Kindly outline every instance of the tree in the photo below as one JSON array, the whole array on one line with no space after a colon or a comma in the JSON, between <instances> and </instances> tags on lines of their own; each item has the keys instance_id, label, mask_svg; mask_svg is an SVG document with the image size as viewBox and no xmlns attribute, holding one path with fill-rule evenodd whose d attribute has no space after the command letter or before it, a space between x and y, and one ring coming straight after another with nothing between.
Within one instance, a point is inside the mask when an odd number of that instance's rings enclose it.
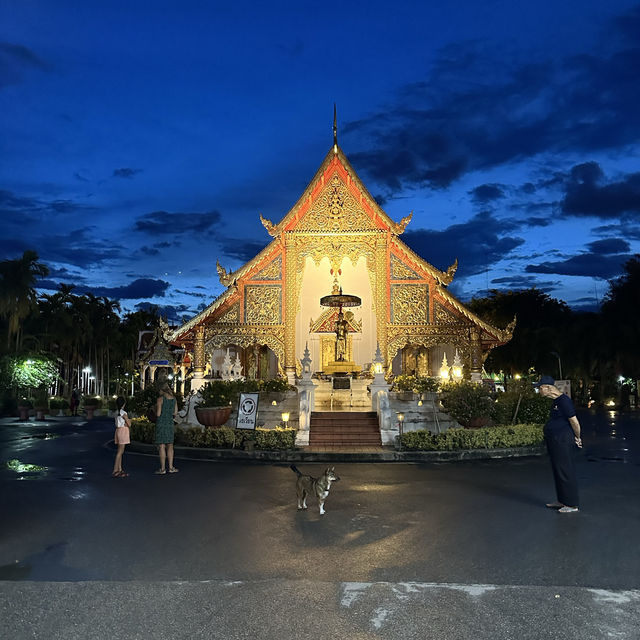
<instances>
[{"instance_id":1,"label":"tree","mask_svg":"<svg viewBox=\"0 0 640 640\"><path fill-rule=\"evenodd\" d=\"M624 375L625 377L640 378L640 322L638 318L638 309L640 305L640 253L633 257L624 264L625 274L609 282L609 289L602 306L602 317L606 330L607 345L612 357L612 366L614 375Z\"/></svg>"},{"instance_id":2,"label":"tree","mask_svg":"<svg viewBox=\"0 0 640 640\"><path fill-rule=\"evenodd\" d=\"M527 372L532 367L539 371L556 371L558 367L556 356L551 352L561 353L561 357L565 356L564 337L572 317L571 311L565 302L554 299L545 293L535 288L516 291L504 291L492 290L487 298L473 298L468 306L472 311L491 324L498 327L505 327L516 315L517 321L513 336L510 342L493 350L487 359L486 366L488 370L501 371L508 375Z\"/></svg>"},{"instance_id":3,"label":"tree","mask_svg":"<svg viewBox=\"0 0 640 640\"><path fill-rule=\"evenodd\" d=\"M49 274L49 268L42 263L38 262L38 254L34 251L29 250L24 252L23 256L15 260L7 260L0 262L0 316L8 320L7 337L7 350L11 345L11 340L15 336L15 352L20 348L22 323L37 307L37 299L35 288L38 279Z\"/></svg>"}]
</instances>

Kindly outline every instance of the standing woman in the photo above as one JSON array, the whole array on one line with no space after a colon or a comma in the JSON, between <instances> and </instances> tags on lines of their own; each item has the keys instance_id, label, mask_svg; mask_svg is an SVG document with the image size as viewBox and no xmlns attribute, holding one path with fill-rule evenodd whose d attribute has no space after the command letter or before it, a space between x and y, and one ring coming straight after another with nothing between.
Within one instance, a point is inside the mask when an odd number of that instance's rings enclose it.
<instances>
[{"instance_id":1,"label":"standing woman","mask_svg":"<svg viewBox=\"0 0 640 640\"><path fill-rule=\"evenodd\" d=\"M117 451L113 467L112 477L128 477L129 474L125 473L122 468L122 458L126 444L130 444L130 429L131 423L127 414L124 410L125 402L125 398L121 396L116 399L116 408L114 441L117 447Z\"/></svg>"},{"instance_id":2,"label":"standing woman","mask_svg":"<svg viewBox=\"0 0 640 640\"><path fill-rule=\"evenodd\" d=\"M538 387L542 396L553 399L550 417L544 428L545 441L551 462L555 482L557 497L557 502L545 504L549 508L556 509L561 513L567 513L578 512L579 506L578 491L574 460L574 447L582 448L580 424L576 416L574 406L570 398L555 386L555 380L550 376L544 375L534 386Z\"/></svg>"},{"instance_id":3,"label":"standing woman","mask_svg":"<svg viewBox=\"0 0 640 640\"><path fill-rule=\"evenodd\" d=\"M177 403L174 395L169 385L165 383L160 390L160 394L157 400L156 407L156 412L157 418L154 442L159 446L160 468L154 473L159 474L166 474L165 465L168 460L168 469L169 473L175 473L179 471L173 466L174 450L174 419L177 414Z\"/></svg>"}]
</instances>

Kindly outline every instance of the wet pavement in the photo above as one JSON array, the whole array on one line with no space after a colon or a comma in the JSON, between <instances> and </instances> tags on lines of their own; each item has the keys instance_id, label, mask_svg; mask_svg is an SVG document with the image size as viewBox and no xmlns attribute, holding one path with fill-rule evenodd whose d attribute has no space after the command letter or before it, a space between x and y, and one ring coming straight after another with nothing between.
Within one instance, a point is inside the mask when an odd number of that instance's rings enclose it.
<instances>
[{"instance_id":1,"label":"wet pavement","mask_svg":"<svg viewBox=\"0 0 640 640\"><path fill-rule=\"evenodd\" d=\"M10 638L210 637L233 638L343 637L348 638L637 638L640 625L640 501L640 414L580 411L585 448L576 455L582 508L579 514L560 515L544 508L544 502L554 499L552 478L547 457L406 464L336 464L341 481L333 485L323 517L313 507L301 513L295 509L295 477L286 464L191 460L175 460L181 473L156 477L157 458L125 452L124 465L131 477L113 480L112 420L54 419L42 424L3 420L0 429L1 468L0 473L0 617ZM300 464L301 471L318 474L321 464ZM123 613L114 617L112 605Z\"/></svg>"}]
</instances>

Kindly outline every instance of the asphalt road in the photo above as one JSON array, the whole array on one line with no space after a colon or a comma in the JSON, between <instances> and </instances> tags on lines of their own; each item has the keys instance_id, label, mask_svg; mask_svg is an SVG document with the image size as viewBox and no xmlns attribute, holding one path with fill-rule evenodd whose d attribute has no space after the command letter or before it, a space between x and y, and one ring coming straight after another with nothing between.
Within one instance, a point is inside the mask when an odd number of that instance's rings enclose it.
<instances>
[{"instance_id":1,"label":"asphalt road","mask_svg":"<svg viewBox=\"0 0 640 640\"><path fill-rule=\"evenodd\" d=\"M544 508L544 502L555 499L547 457L427 464L336 464L341 480L333 486L322 517L314 507L298 513L295 503L295 476L287 465L175 460L181 473L156 477L156 458L125 453L124 465L130 478L110 478L112 421L21 423L5 420L0 427L2 462L0 473L0 638L409 638L640 638L640 501L640 414L582 412L584 451L577 453L581 513L562 515ZM322 465L300 465L302 470L317 475ZM43 468L26 470L18 464L31 464Z\"/></svg>"}]
</instances>

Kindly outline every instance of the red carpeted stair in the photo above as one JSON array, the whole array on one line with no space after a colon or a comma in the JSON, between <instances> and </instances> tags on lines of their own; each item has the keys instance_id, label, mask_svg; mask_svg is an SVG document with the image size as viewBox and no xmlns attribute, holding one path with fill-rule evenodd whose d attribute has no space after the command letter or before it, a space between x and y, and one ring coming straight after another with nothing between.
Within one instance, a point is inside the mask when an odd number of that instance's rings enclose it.
<instances>
[{"instance_id":1,"label":"red carpeted stair","mask_svg":"<svg viewBox=\"0 0 640 640\"><path fill-rule=\"evenodd\" d=\"M355 412L312 412L309 439L309 445L316 447L328 446L333 447L360 447L381 446L381 441L377 415L375 412Z\"/></svg>"}]
</instances>

